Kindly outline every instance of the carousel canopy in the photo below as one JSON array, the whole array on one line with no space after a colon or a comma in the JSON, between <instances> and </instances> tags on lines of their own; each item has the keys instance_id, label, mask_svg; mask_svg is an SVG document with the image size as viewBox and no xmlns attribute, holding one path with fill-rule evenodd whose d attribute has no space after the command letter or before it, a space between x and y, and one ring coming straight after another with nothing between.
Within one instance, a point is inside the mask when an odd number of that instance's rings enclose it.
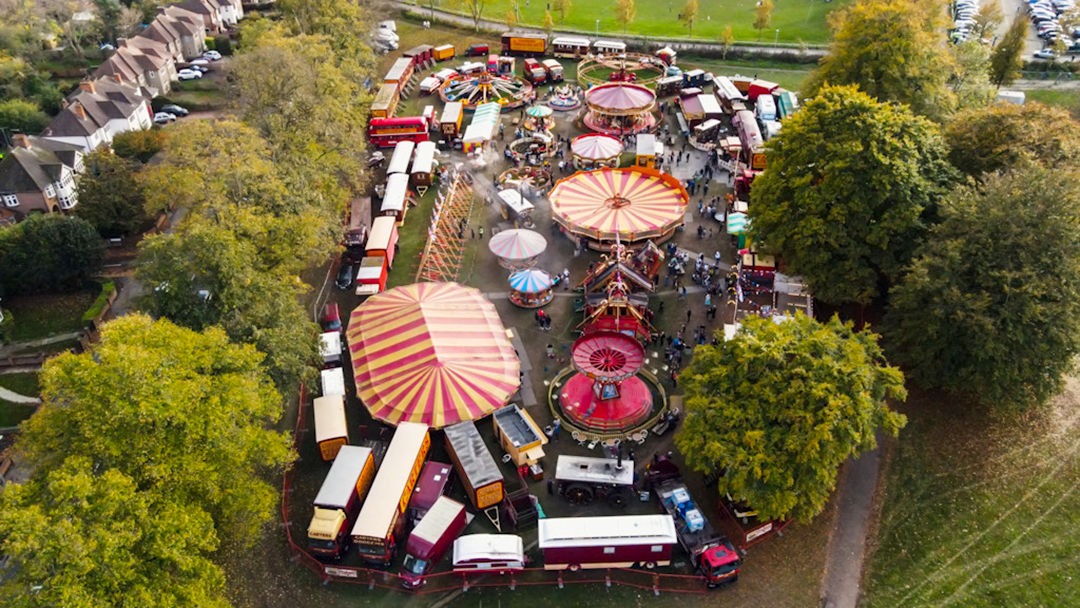
<instances>
[{"instance_id":1,"label":"carousel canopy","mask_svg":"<svg viewBox=\"0 0 1080 608\"><path fill-rule=\"evenodd\" d=\"M655 93L646 87L638 85L622 83L612 83L596 86L585 92L585 101L591 108L608 113L639 112L648 110L652 107L656 99Z\"/></svg>"},{"instance_id":2,"label":"carousel canopy","mask_svg":"<svg viewBox=\"0 0 1080 608\"><path fill-rule=\"evenodd\" d=\"M574 156L589 160L607 160L617 157L623 152L624 146L619 139L609 135L599 134L588 134L574 138L571 143L571 150Z\"/></svg>"},{"instance_id":3,"label":"carousel canopy","mask_svg":"<svg viewBox=\"0 0 1080 608\"><path fill-rule=\"evenodd\" d=\"M552 115L553 111L550 107L537 105L529 108L525 111L529 116L537 118L545 118Z\"/></svg>"},{"instance_id":4,"label":"carousel canopy","mask_svg":"<svg viewBox=\"0 0 1080 608\"><path fill-rule=\"evenodd\" d=\"M606 241L616 241L616 234L626 242L663 236L683 222L688 196L682 184L672 176L644 167L622 168L606 168L594 171L578 173L559 181L549 195L553 218L572 233Z\"/></svg>"},{"instance_id":5,"label":"carousel canopy","mask_svg":"<svg viewBox=\"0 0 1080 608\"><path fill-rule=\"evenodd\" d=\"M521 293L526 293L531 294L540 293L551 288L553 284L553 280L549 273L543 270L535 269L528 269L515 272L509 277L509 285L512 290Z\"/></svg>"},{"instance_id":6,"label":"carousel canopy","mask_svg":"<svg viewBox=\"0 0 1080 608\"><path fill-rule=\"evenodd\" d=\"M727 222L727 234L740 234L746 231L750 223L749 218L745 213L737 212L733 212L728 215Z\"/></svg>"},{"instance_id":7,"label":"carousel canopy","mask_svg":"<svg viewBox=\"0 0 1080 608\"><path fill-rule=\"evenodd\" d=\"M421 422L436 428L482 417L505 405L520 386L520 363L494 307L478 290L453 283L420 283L397 288L372 296L351 313L347 335L358 395L374 418L395 425L401 422Z\"/></svg>"},{"instance_id":8,"label":"carousel canopy","mask_svg":"<svg viewBox=\"0 0 1080 608\"><path fill-rule=\"evenodd\" d=\"M489 240L489 250L497 257L510 260L524 260L538 256L546 250L547 243L545 238L537 232L523 229L515 229L501 231Z\"/></svg>"}]
</instances>

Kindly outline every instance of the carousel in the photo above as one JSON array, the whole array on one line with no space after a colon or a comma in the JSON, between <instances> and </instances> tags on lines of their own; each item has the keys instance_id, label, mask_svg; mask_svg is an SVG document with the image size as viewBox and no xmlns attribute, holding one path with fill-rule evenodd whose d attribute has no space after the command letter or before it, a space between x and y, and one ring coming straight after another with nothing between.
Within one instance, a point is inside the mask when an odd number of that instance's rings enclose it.
<instances>
[{"instance_id":1,"label":"carousel","mask_svg":"<svg viewBox=\"0 0 1080 608\"><path fill-rule=\"evenodd\" d=\"M556 111L571 111L580 108L582 103L580 97L570 85L565 85L557 87L552 90L553 95L547 102L549 107Z\"/></svg>"},{"instance_id":2,"label":"carousel","mask_svg":"<svg viewBox=\"0 0 1080 608\"><path fill-rule=\"evenodd\" d=\"M522 126L527 133L542 133L547 134L550 138L550 131L556 125L553 116L552 118L553 111L550 107L538 105L534 105L526 110L526 115Z\"/></svg>"},{"instance_id":3,"label":"carousel","mask_svg":"<svg viewBox=\"0 0 1080 608\"><path fill-rule=\"evenodd\" d=\"M622 142L617 138L609 135L599 134L588 134L574 138L570 145L575 169L582 170L589 170L607 167L619 167L620 159L624 149Z\"/></svg>"},{"instance_id":4,"label":"carousel","mask_svg":"<svg viewBox=\"0 0 1080 608\"><path fill-rule=\"evenodd\" d=\"M589 129L596 132L611 135L621 135L634 133L653 132L657 129L659 119L655 112L656 102L656 94L645 86L623 83L611 83L593 87L585 93L585 103L588 109L583 119L584 125Z\"/></svg>"},{"instance_id":5,"label":"carousel","mask_svg":"<svg viewBox=\"0 0 1080 608\"><path fill-rule=\"evenodd\" d=\"M558 393L561 412L572 426L599 433L625 432L641 424L649 415L653 408L653 395L649 385L636 375L645 362L645 350L641 343L629 336L615 332L598 332L581 336L573 345L571 360L574 372L566 378Z\"/></svg>"},{"instance_id":6,"label":"carousel","mask_svg":"<svg viewBox=\"0 0 1080 608\"><path fill-rule=\"evenodd\" d=\"M500 189L513 189L527 193L536 193L546 189L551 185L553 179L550 172L539 167L524 166L520 167L513 167L503 172L496 178L496 182Z\"/></svg>"},{"instance_id":7,"label":"carousel","mask_svg":"<svg viewBox=\"0 0 1080 608\"><path fill-rule=\"evenodd\" d=\"M644 246L648 242L661 243L672 237L676 229L683 224L688 198L687 191L676 178L656 170L645 167L601 168L595 171L577 173L558 182L549 195L552 217L573 240L595 250L606 251L613 249L617 241L634 249Z\"/></svg>"},{"instance_id":8,"label":"carousel","mask_svg":"<svg viewBox=\"0 0 1080 608\"><path fill-rule=\"evenodd\" d=\"M499 103L503 110L518 108L532 100L535 95L531 84L519 77L511 75L495 75L485 72L476 74L457 75L450 78L439 88L439 95L444 103L461 102L465 110L474 111L480 104L492 102Z\"/></svg>"},{"instance_id":9,"label":"carousel","mask_svg":"<svg viewBox=\"0 0 1080 608\"><path fill-rule=\"evenodd\" d=\"M355 309L350 316L347 336L357 394L375 419L395 426L402 422L416 422L439 428L483 417L506 405L520 387L520 362L494 306L479 290L454 283L422 283L399 287L372 296Z\"/></svg>"},{"instance_id":10,"label":"carousel","mask_svg":"<svg viewBox=\"0 0 1080 608\"><path fill-rule=\"evenodd\" d=\"M617 55L591 55L578 63L577 78L584 86L595 86L610 82L631 82L643 85L650 85L663 78L668 65L658 56L636 53L621 53Z\"/></svg>"},{"instance_id":11,"label":"carousel","mask_svg":"<svg viewBox=\"0 0 1080 608\"><path fill-rule=\"evenodd\" d=\"M532 268L536 263L539 256L546 250L547 242L545 238L535 231L523 229L502 230L488 241L489 250L496 256L501 267L514 271Z\"/></svg>"},{"instance_id":12,"label":"carousel","mask_svg":"<svg viewBox=\"0 0 1080 608\"><path fill-rule=\"evenodd\" d=\"M538 308L550 303L553 298L553 291L554 281L549 273L539 269L531 268L517 271L509 276L509 300L514 304L523 308Z\"/></svg>"}]
</instances>

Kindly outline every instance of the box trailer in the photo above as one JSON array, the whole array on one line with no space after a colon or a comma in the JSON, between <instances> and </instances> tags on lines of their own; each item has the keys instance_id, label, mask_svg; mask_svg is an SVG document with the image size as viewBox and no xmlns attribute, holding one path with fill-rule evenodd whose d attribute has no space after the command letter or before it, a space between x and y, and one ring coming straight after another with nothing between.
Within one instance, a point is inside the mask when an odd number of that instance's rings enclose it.
<instances>
[{"instance_id":1,"label":"box trailer","mask_svg":"<svg viewBox=\"0 0 1080 608\"><path fill-rule=\"evenodd\" d=\"M308 547L316 555L338 558L346 551L351 541L349 533L373 479L375 470L373 449L366 447L344 445L340 450L313 502L313 514L308 530Z\"/></svg>"},{"instance_id":2,"label":"box trailer","mask_svg":"<svg viewBox=\"0 0 1080 608\"><path fill-rule=\"evenodd\" d=\"M436 61L442 61L454 58L456 54L456 50L454 45L447 44L445 45L436 46L433 50L433 55Z\"/></svg>"},{"instance_id":3,"label":"box trailer","mask_svg":"<svg viewBox=\"0 0 1080 608\"><path fill-rule=\"evenodd\" d=\"M344 396L346 394L343 371L341 367L322 370L321 375L322 392L323 396L338 395Z\"/></svg>"},{"instance_id":4,"label":"box trailer","mask_svg":"<svg viewBox=\"0 0 1080 608\"><path fill-rule=\"evenodd\" d=\"M523 72L524 78L534 85L539 85L544 83L547 79L547 72L541 64L535 59L529 58L524 61Z\"/></svg>"},{"instance_id":5,"label":"box trailer","mask_svg":"<svg viewBox=\"0 0 1080 608\"><path fill-rule=\"evenodd\" d=\"M626 53L626 44L620 41L606 40L597 40L592 43L592 49L594 53L607 55L618 54Z\"/></svg>"},{"instance_id":6,"label":"box trailer","mask_svg":"<svg viewBox=\"0 0 1080 608\"><path fill-rule=\"evenodd\" d=\"M379 89L371 105L371 118L390 118L394 117L400 98L400 92L395 84L383 84Z\"/></svg>"},{"instance_id":7,"label":"box trailer","mask_svg":"<svg viewBox=\"0 0 1080 608\"><path fill-rule=\"evenodd\" d=\"M324 461L331 461L335 459L341 448L349 443L349 436L343 395L330 395L314 398L313 403L315 440L321 456Z\"/></svg>"},{"instance_id":8,"label":"box trailer","mask_svg":"<svg viewBox=\"0 0 1080 608\"><path fill-rule=\"evenodd\" d=\"M564 80L564 70L562 64L554 59L548 59L541 62L541 64L545 70L549 81L552 82L560 82Z\"/></svg>"},{"instance_id":9,"label":"box trailer","mask_svg":"<svg viewBox=\"0 0 1080 608\"><path fill-rule=\"evenodd\" d=\"M390 174L385 185L385 189L380 206L380 216L388 216L394 218L399 227L403 224L408 210L409 188L409 175L404 172Z\"/></svg>"},{"instance_id":10,"label":"box trailer","mask_svg":"<svg viewBox=\"0 0 1080 608\"><path fill-rule=\"evenodd\" d=\"M406 509L430 446L429 427L424 424L404 422L399 424L383 459L383 463L371 485L368 496L352 528L351 535L360 556L366 563L386 568L393 562L398 540L404 531Z\"/></svg>"},{"instance_id":11,"label":"box trailer","mask_svg":"<svg viewBox=\"0 0 1080 608\"><path fill-rule=\"evenodd\" d=\"M329 332L323 332L320 336L320 354L322 358L324 367L328 368L333 367L340 367L342 363L342 344L340 331L333 331Z\"/></svg>"},{"instance_id":12,"label":"box trailer","mask_svg":"<svg viewBox=\"0 0 1080 608\"><path fill-rule=\"evenodd\" d=\"M451 138L456 137L459 133L463 116L463 106L462 102L449 102L445 105L439 120L439 128L440 132L444 137Z\"/></svg>"},{"instance_id":13,"label":"box trailer","mask_svg":"<svg viewBox=\"0 0 1080 608\"><path fill-rule=\"evenodd\" d=\"M419 522L441 496L448 494L451 488L451 481L453 473L452 465L433 461L429 461L424 466L414 489L413 495L408 505L408 515L410 522L414 525Z\"/></svg>"},{"instance_id":14,"label":"box trailer","mask_svg":"<svg viewBox=\"0 0 1080 608\"><path fill-rule=\"evenodd\" d=\"M440 496L432 507L415 527L406 544L406 553L400 573L402 585L406 588L413 589L420 587L424 578L441 559L454 540L460 535L469 522L468 515L463 504L445 496Z\"/></svg>"},{"instance_id":15,"label":"box trailer","mask_svg":"<svg viewBox=\"0 0 1080 608\"><path fill-rule=\"evenodd\" d=\"M539 547L543 556L545 570L572 570L606 568L628 568L641 565L649 569L670 565L672 551L678 540L673 519L666 515L554 518L539 519Z\"/></svg>"},{"instance_id":16,"label":"box trailer","mask_svg":"<svg viewBox=\"0 0 1080 608\"><path fill-rule=\"evenodd\" d=\"M444 428L446 446L471 503L478 509L486 509L501 504L504 494L504 486L502 473L479 433L473 421L466 421Z\"/></svg>"},{"instance_id":17,"label":"box trailer","mask_svg":"<svg viewBox=\"0 0 1080 608\"><path fill-rule=\"evenodd\" d=\"M426 141L417 145L415 154L411 170L411 181L416 186L425 187L430 186L433 182L433 175L436 164L435 157L436 143L432 141Z\"/></svg>"},{"instance_id":18,"label":"box trailer","mask_svg":"<svg viewBox=\"0 0 1080 608\"><path fill-rule=\"evenodd\" d=\"M511 460L517 467L526 466L535 466L545 455L543 446L548 443L548 439L528 414L516 405L512 404L496 410L492 416L495 436L506 453L511 456Z\"/></svg>"},{"instance_id":19,"label":"box trailer","mask_svg":"<svg viewBox=\"0 0 1080 608\"><path fill-rule=\"evenodd\" d=\"M397 173L407 173L416 145L414 141L402 141L395 144L391 158L387 168L387 174L390 175Z\"/></svg>"},{"instance_id":20,"label":"box trailer","mask_svg":"<svg viewBox=\"0 0 1080 608\"><path fill-rule=\"evenodd\" d=\"M502 54L510 55L536 57L545 55L547 52L547 45L548 39L546 35L542 34L514 33L506 33L502 35Z\"/></svg>"},{"instance_id":21,"label":"box trailer","mask_svg":"<svg viewBox=\"0 0 1080 608\"><path fill-rule=\"evenodd\" d=\"M452 555L454 572L464 573L471 572L494 572L500 574L524 570L526 561L522 538L516 535L504 534L473 534L460 537L454 541Z\"/></svg>"},{"instance_id":22,"label":"box trailer","mask_svg":"<svg viewBox=\"0 0 1080 608\"><path fill-rule=\"evenodd\" d=\"M387 270L392 269L397 247L397 225L396 218L392 216L379 216L373 221L370 235L367 242L365 253L367 257L381 257L386 258Z\"/></svg>"},{"instance_id":23,"label":"box trailer","mask_svg":"<svg viewBox=\"0 0 1080 608\"><path fill-rule=\"evenodd\" d=\"M358 267L356 280L357 286L355 292L357 296L368 296L385 291L388 275L385 257L374 256L362 258Z\"/></svg>"}]
</instances>

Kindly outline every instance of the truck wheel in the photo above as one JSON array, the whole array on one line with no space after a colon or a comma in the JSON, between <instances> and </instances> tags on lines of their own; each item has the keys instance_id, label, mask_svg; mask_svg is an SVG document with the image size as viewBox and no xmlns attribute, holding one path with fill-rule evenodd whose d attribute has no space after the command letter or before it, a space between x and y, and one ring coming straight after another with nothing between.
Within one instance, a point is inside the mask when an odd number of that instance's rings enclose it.
<instances>
[{"instance_id":1,"label":"truck wheel","mask_svg":"<svg viewBox=\"0 0 1080 608\"><path fill-rule=\"evenodd\" d=\"M570 564L568 569L573 572L578 572L581 568L580 564Z\"/></svg>"},{"instance_id":2,"label":"truck wheel","mask_svg":"<svg viewBox=\"0 0 1080 608\"><path fill-rule=\"evenodd\" d=\"M650 561L645 563L645 568L649 570L655 569L657 565L655 561Z\"/></svg>"},{"instance_id":3,"label":"truck wheel","mask_svg":"<svg viewBox=\"0 0 1080 608\"><path fill-rule=\"evenodd\" d=\"M595 496L593 490L585 484L575 483L568 486L564 493L566 500L571 504L579 506L590 504L593 500Z\"/></svg>"},{"instance_id":4,"label":"truck wheel","mask_svg":"<svg viewBox=\"0 0 1080 608\"><path fill-rule=\"evenodd\" d=\"M629 502L629 497L626 491L622 489L617 489L607 495L607 502L611 507L624 510Z\"/></svg>"}]
</instances>

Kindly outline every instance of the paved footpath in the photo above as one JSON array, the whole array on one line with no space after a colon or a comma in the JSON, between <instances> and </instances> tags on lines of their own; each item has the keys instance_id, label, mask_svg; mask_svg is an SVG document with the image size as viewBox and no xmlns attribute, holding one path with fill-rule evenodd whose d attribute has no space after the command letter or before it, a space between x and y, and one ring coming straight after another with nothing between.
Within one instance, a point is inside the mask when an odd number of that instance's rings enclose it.
<instances>
[{"instance_id":1,"label":"paved footpath","mask_svg":"<svg viewBox=\"0 0 1080 608\"><path fill-rule=\"evenodd\" d=\"M839 507L827 557L826 570L822 591L824 608L855 608L858 602L866 541L881 464L880 447L846 464L843 476L838 486Z\"/></svg>"}]
</instances>

